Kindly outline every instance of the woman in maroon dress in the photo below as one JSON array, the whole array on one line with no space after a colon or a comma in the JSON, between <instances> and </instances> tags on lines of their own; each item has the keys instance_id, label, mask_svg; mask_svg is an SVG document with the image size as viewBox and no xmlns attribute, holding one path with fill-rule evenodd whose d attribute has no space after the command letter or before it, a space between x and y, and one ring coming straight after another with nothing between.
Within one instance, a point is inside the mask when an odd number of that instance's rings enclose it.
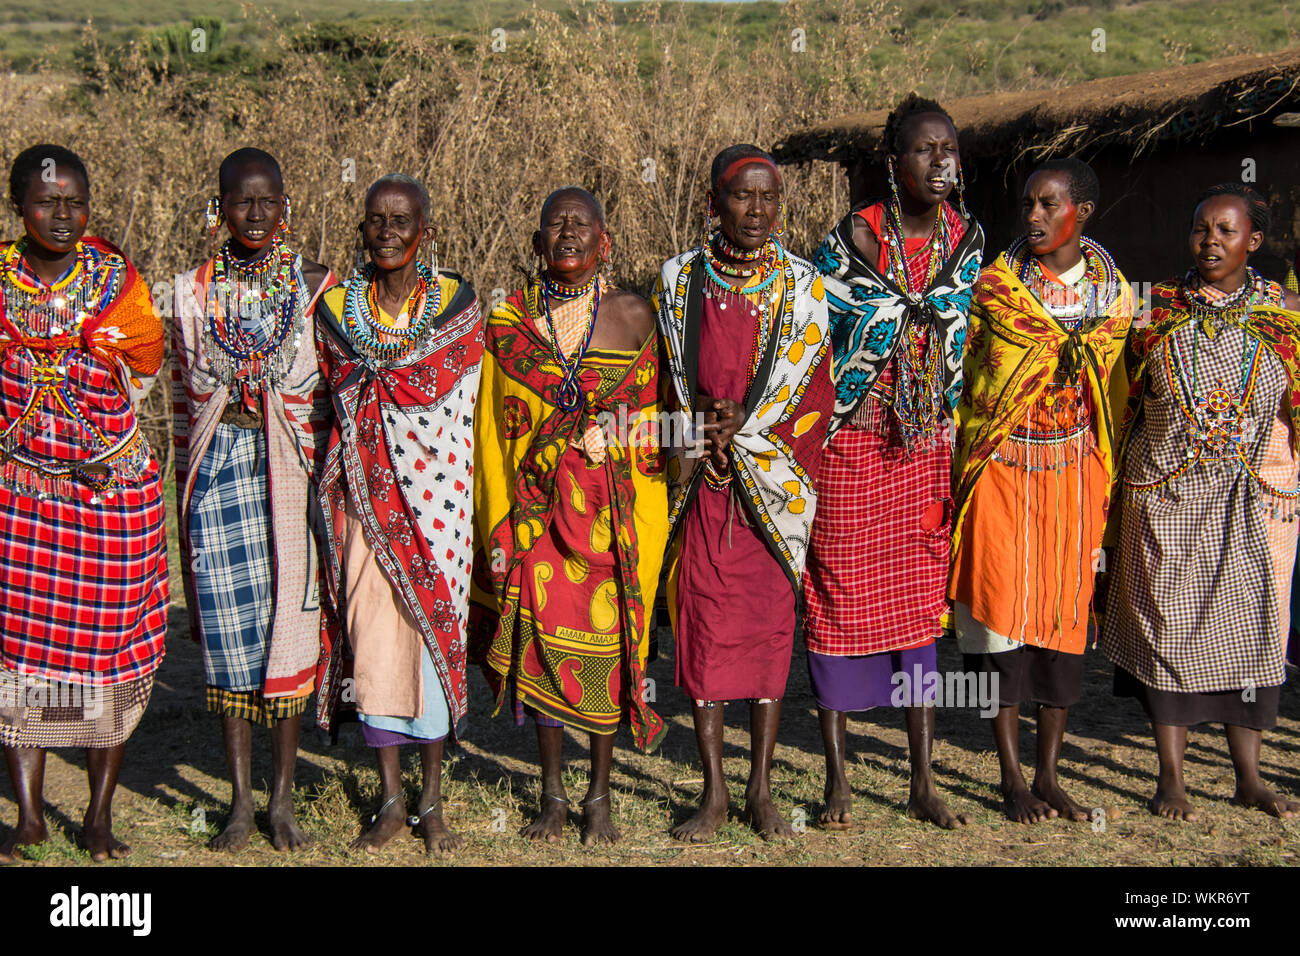
<instances>
[{"instance_id":1,"label":"woman in maroon dress","mask_svg":"<svg viewBox=\"0 0 1300 956\"><path fill-rule=\"evenodd\" d=\"M673 387L669 402L690 415L704 418L705 457L692 457L692 447L674 448L669 477L674 483L669 603L676 637L676 681L694 701L694 723L704 765L705 785L699 812L672 832L680 840L706 841L726 816L728 796L721 760L724 701L742 699L750 701L752 754L744 815L765 838L793 833L770 799L769 772L799 615L798 596L816 498L813 486L833 399L829 375L827 315L820 276L810 264L785 252L777 237L783 211L781 183L771 156L754 146L731 146L716 157L711 170L710 219L716 213L721 227L704 244L665 263L655 297Z\"/></svg>"}]
</instances>

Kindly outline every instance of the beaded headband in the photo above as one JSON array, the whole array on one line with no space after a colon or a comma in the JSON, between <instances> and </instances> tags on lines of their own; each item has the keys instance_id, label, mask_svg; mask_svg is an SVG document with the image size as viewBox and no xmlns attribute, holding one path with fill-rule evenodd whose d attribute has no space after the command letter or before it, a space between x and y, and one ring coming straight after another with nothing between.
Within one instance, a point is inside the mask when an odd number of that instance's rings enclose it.
<instances>
[{"instance_id":1,"label":"beaded headband","mask_svg":"<svg viewBox=\"0 0 1300 956\"><path fill-rule=\"evenodd\" d=\"M744 166L749 164L760 163L770 168L780 185L781 180L779 172L774 162L766 157L758 156L749 156L739 158L727 166L718 177L715 183L715 188L721 188Z\"/></svg>"}]
</instances>

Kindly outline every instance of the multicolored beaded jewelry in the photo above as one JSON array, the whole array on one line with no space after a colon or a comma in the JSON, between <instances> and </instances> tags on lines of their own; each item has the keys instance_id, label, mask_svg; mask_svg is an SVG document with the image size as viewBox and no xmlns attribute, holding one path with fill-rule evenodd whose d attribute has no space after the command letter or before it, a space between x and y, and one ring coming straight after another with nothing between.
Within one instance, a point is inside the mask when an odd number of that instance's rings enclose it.
<instances>
[{"instance_id":1,"label":"multicolored beaded jewelry","mask_svg":"<svg viewBox=\"0 0 1300 956\"><path fill-rule=\"evenodd\" d=\"M1085 264L1085 275L1069 289L1047 278L1036 256L1030 251L1027 239L1023 236L1016 239L1007 250L1008 264L1027 288L1062 327L1073 330L1090 320L1105 314L1119 293L1118 271L1107 251L1086 236L1080 237L1081 250Z\"/></svg>"},{"instance_id":2,"label":"multicolored beaded jewelry","mask_svg":"<svg viewBox=\"0 0 1300 956\"><path fill-rule=\"evenodd\" d=\"M405 328L396 328L382 320L374 280L375 269L373 264L367 264L348 279L343 318L351 342L363 356L366 364L372 367L401 360L422 344L442 306L440 284L427 265L416 262L417 282L409 301L417 304L410 310L418 316ZM398 320L409 313L404 310Z\"/></svg>"},{"instance_id":3,"label":"multicolored beaded jewelry","mask_svg":"<svg viewBox=\"0 0 1300 956\"><path fill-rule=\"evenodd\" d=\"M573 411L582 405L584 398L578 379L582 362L590 345L601 298L601 283L598 273L580 287L565 286L554 282L543 271L540 282L530 286L526 301L535 317L544 319L554 354L562 374L561 382L556 391L555 405L564 412ZM585 333L581 343L571 356L565 356L550 304L552 298L566 303L590 296Z\"/></svg>"},{"instance_id":4,"label":"multicolored beaded jewelry","mask_svg":"<svg viewBox=\"0 0 1300 956\"><path fill-rule=\"evenodd\" d=\"M1248 459L1249 447L1257 436L1258 422L1249 417L1251 402L1258 382L1260 363L1264 350L1262 343L1249 333L1244 323L1254 305L1276 303L1271 285L1250 268L1246 282L1231 293L1212 292L1194 270L1185 277L1182 291L1194 321L1168 334L1163 363L1168 391L1174 395L1187 425L1188 442L1182 462L1171 472L1151 482L1124 481L1127 488L1138 493L1176 488L1179 480L1197 465L1245 471L1256 484L1272 497L1290 501L1300 500L1300 487L1289 490L1278 488L1259 475ZM1203 388L1198 375L1201 333L1211 340L1227 327L1236 325L1242 331L1241 380L1235 389L1218 377ZM1188 343L1190 338L1191 356L1187 357Z\"/></svg>"},{"instance_id":5,"label":"multicolored beaded jewelry","mask_svg":"<svg viewBox=\"0 0 1300 956\"><path fill-rule=\"evenodd\" d=\"M207 320L204 330L205 350L212 375L229 388L242 383L255 393L265 387L276 388L294 365L305 325L305 304L295 266L297 258L276 236L268 253L248 263L231 255L228 239L214 260L211 293L205 305ZM267 320L274 318L274 323L267 333Z\"/></svg>"},{"instance_id":6,"label":"multicolored beaded jewelry","mask_svg":"<svg viewBox=\"0 0 1300 956\"><path fill-rule=\"evenodd\" d=\"M138 478L151 463L151 452L137 426L126 440L112 439L80 408L76 395L68 390L68 372L82 360L76 341L84 322L120 293L127 267L119 256L98 254L88 245L77 242L73 269L51 286L25 279L20 263L28 241L24 237L11 245L0 259L0 291L7 318L23 336L52 341L51 349L24 349L30 364L30 395L22 402L23 412L0 433L0 486L41 499L75 499L80 485L93 491L92 504L114 496L117 485ZM87 452L86 457L71 460L31 453L30 446L44 433Z\"/></svg>"},{"instance_id":7,"label":"multicolored beaded jewelry","mask_svg":"<svg viewBox=\"0 0 1300 956\"><path fill-rule=\"evenodd\" d=\"M33 286L22 279L17 268L27 246L27 237L25 236L10 245L0 262L0 279L3 283L7 317L25 334L36 337L75 337L94 306L101 301L107 290L106 284L114 279L115 272L106 270L96 270L90 248L77 242L75 263L69 274L51 286Z\"/></svg>"}]
</instances>

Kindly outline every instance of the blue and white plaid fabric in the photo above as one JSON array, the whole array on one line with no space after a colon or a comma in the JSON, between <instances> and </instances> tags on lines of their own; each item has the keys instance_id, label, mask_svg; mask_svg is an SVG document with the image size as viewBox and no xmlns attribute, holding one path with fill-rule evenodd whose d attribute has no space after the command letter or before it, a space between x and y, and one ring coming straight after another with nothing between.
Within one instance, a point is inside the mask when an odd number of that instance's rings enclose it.
<instances>
[{"instance_id":1,"label":"blue and white plaid fabric","mask_svg":"<svg viewBox=\"0 0 1300 956\"><path fill-rule=\"evenodd\" d=\"M225 423L218 425L209 448L200 465L193 492L189 533L192 547L191 565L196 594L207 685L232 690L255 690L263 687L273 609L273 577L266 441L264 432L247 430Z\"/></svg>"}]
</instances>

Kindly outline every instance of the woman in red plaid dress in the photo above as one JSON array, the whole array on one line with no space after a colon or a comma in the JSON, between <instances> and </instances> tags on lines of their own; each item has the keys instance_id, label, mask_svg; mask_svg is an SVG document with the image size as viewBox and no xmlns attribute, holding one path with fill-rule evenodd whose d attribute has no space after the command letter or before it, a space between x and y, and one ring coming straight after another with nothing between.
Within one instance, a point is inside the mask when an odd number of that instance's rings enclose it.
<instances>
[{"instance_id":1,"label":"woman in red plaid dress","mask_svg":"<svg viewBox=\"0 0 1300 956\"><path fill-rule=\"evenodd\" d=\"M19 807L18 827L0 845L0 862L13 862L15 848L46 840L42 792L46 748L85 747L91 797L84 821L84 842L93 860L120 858L130 850L112 834L111 803L127 740L144 712L163 650L169 594L161 474L132 409L163 360L162 329L145 284L121 252L101 238L83 238L89 214L89 180L80 158L60 147L41 144L19 154L10 173L10 201L26 227L23 239L0 246L0 512L7 518L0 526L0 741Z\"/></svg>"},{"instance_id":2,"label":"woman in red plaid dress","mask_svg":"<svg viewBox=\"0 0 1300 956\"><path fill-rule=\"evenodd\" d=\"M957 132L938 104L912 95L890 115L885 132L892 195L850 213L828 237L814 258L826 281L836 383L836 415L818 483L818 502L803 590L807 608L806 639L812 687L818 703L827 763L826 806L820 822L831 830L849 827L852 795L845 770L846 712L891 705L904 707L913 769L908 814L949 829L963 823L937 793L929 765L935 710L922 694L936 672L935 639L943 629L952 507L949 419L961 387L961 362L971 285L980 268L984 238L978 225L946 201L960 178Z\"/></svg>"}]
</instances>

